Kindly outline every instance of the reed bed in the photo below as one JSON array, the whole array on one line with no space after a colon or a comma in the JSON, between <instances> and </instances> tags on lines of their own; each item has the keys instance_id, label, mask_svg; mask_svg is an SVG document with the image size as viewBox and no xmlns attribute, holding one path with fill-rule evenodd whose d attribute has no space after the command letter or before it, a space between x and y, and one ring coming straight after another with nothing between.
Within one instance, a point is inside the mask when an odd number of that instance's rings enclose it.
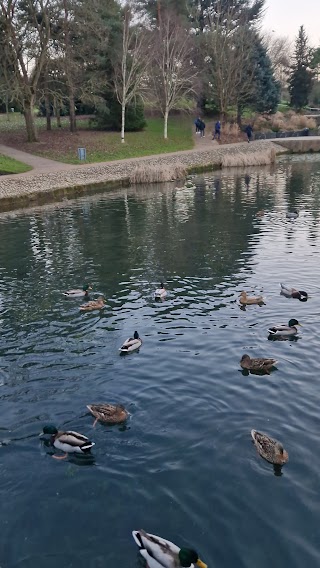
<instances>
[{"instance_id":1,"label":"reed bed","mask_svg":"<svg viewBox=\"0 0 320 568\"><path fill-rule=\"evenodd\" d=\"M268 165L274 163L276 159L276 150L273 148L269 148L265 150L260 150L256 152L251 151L245 152L239 152L231 154L227 154L222 157L221 166L223 168L228 167L251 166L255 166Z\"/></svg>"},{"instance_id":2,"label":"reed bed","mask_svg":"<svg viewBox=\"0 0 320 568\"><path fill-rule=\"evenodd\" d=\"M150 183L158 183L171 181L184 178L187 174L187 169L182 163L178 163L174 165L161 164L156 166L146 164L142 164L135 167L131 173L129 179L131 184Z\"/></svg>"}]
</instances>

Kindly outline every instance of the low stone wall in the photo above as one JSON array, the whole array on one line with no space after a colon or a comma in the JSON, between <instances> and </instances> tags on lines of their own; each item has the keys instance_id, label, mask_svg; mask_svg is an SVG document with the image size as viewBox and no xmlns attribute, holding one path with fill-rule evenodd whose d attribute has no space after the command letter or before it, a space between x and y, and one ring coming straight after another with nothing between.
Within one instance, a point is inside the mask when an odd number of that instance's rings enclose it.
<instances>
[{"instance_id":1,"label":"low stone wall","mask_svg":"<svg viewBox=\"0 0 320 568\"><path fill-rule=\"evenodd\" d=\"M146 167L152 166L160 169L161 165L168 167L178 164L184 166L188 172L215 169L219 169L225 156L233 156L247 154L250 164L255 165L255 155L259 156L263 152L270 152L272 148L278 154L287 151L270 141L259 141L248 144L247 142L221 146L215 143L200 149L146 157L87 165L75 166L71 169L45 173L30 172L26 174L4 176L0 177L0 211L12 209L30 204L50 202L67 196L73 197L103 187L129 186L129 177L138 165ZM257 160L256 165L260 165Z\"/></svg>"},{"instance_id":2,"label":"low stone wall","mask_svg":"<svg viewBox=\"0 0 320 568\"><path fill-rule=\"evenodd\" d=\"M309 136L301 138L292 138L282 139L278 141L275 141L275 143L281 145L282 148L286 148L293 153L301 153L320 152L320 136L316 137L307 137Z\"/></svg>"}]
</instances>

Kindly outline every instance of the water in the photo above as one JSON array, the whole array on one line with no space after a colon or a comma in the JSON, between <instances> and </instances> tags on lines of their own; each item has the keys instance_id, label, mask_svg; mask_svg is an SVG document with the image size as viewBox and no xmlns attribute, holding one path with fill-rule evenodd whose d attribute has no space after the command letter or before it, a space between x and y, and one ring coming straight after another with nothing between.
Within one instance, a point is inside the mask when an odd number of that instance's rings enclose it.
<instances>
[{"instance_id":1,"label":"water","mask_svg":"<svg viewBox=\"0 0 320 568\"><path fill-rule=\"evenodd\" d=\"M318 333L320 302L319 224L320 210L320 157L288 159L272 168L242 171L196 178L197 189L184 191L164 186L110 192L68 203L0 216L0 387L1 407L0 430L0 547L2 568L96 568L114 566L125 568L143 566L131 536L131 529L143 528L183 545L195 546L209 567L238 568L295 568L320 566L318 489L320 462L318 448L320 395L318 365ZM52 459L37 436L45 423L79 431L95 440L94 463L83 465L73 459L60 462ZM252 427L281 439L291 459L279 476L257 454L249 436ZM95 426L85 407L90 402L123 402L132 415L125 426ZM67 300L60 292L82 284L85 279L93 283L95 298L101 291L108 301L102 313L79 314L80 300ZM243 353L278 358L278 369L269 376L243 376L238 363ZM287 322L293 316L303 323L298 341L267 341L268 326ZM144 340L140 353L119 357L118 347L137 329ZM240 310L237 299L241 290L266 296L266 306ZM279 281L308 291L311 297L306 304L280 296ZM170 291L166 301L155 304L152 294L162 278ZM287 221L284 213L295 206L301 211L298 220ZM267 214L259 220L254 213L264 208Z\"/></svg>"}]
</instances>

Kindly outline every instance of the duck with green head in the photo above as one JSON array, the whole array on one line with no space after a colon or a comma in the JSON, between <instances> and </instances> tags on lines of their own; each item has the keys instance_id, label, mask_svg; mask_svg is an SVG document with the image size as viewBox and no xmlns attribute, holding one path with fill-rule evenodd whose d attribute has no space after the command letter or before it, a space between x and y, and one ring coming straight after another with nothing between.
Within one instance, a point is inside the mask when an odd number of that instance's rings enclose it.
<instances>
[{"instance_id":1,"label":"duck with green head","mask_svg":"<svg viewBox=\"0 0 320 568\"><path fill-rule=\"evenodd\" d=\"M171 542L158 536L148 533L141 529L141 530L132 532L133 537L140 550L140 554L146 559L148 568L177 568L181 567L190 568L194 568L197 566L200 568L207 568L207 565L199 558L198 554L195 550L187 548L179 548L178 546Z\"/></svg>"},{"instance_id":2,"label":"duck with green head","mask_svg":"<svg viewBox=\"0 0 320 568\"><path fill-rule=\"evenodd\" d=\"M288 325L277 325L272 327L268 329L268 332L270 336L293 336L297 335L298 331L297 326L301 326L301 324L297 320L293 318L288 323Z\"/></svg>"},{"instance_id":3,"label":"duck with green head","mask_svg":"<svg viewBox=\"0 0 320 568\"><path fill-rule=\"evenodd\" d=\"M64 452L66 454L63 456L53 456L54 458L59 459L65 459L69 453L75 453L86 454L90 453L91 448L96 444L92 443L87 437L74 431L59 431L53 424L49 424L44 426L43 430L40 435L40 437L49 436L52 445L56 448Z\"/></svg>"},{"instance_id":4,"label":"duck with green head","mask_svg":"<svg viewBox=\"0 0 320 568\"><path fill-rule=\"evenodd\" d=\"M89 295L89 291L92 290L92 286L88 283L84 283L82 289L72 289L65 292L62 294L66 297L73 298L83 297L87 297Z\"/></svg>"}]
</instances>

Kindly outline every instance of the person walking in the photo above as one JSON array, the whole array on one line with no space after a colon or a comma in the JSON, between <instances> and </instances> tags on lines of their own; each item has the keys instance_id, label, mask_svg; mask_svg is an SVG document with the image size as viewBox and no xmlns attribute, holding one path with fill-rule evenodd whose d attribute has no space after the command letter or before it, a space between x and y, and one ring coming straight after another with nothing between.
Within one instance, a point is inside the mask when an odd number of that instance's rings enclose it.
<instances>
[{"instance_id":1,"label":"person walking","mask_svg":"<svg viewBox=\"0 0 320 568\"><path fill-rule=\"evenodd\" d=\"M251 141L253 130L253 128L251 124L250 124L246 127L245 131L247 135L248 143Z\"/></svg>"},{"instance_id":2,"label":"person walking","mask_svg":"<svg viewBox=\"0 0 320 568\"><path fill-rule=\"evenodd\" d=\"M196 129L196 134L200 133L200 129L199 126L201 122L201 120L199 116L194 122Z\"/></svg>"},{"instance_id":3,"label":"person walking","mask_svg":"<svg viewBox=\"0 0 320 568\"><path fill-rule=\"evenodd\" d=\"M205 131L206 125L204 121L200 119L199 125L200 133L200 137L205 137Z\"/></svg>"},{"instance_id":4,"label":"person walking","mask_svg":"<svg viewBox=\"0 0 320 568\"><path fill-rule=\"evenodd\" d=\"M214 140L217 138L220 142L221 134L221 123L219 119L215 124L215 127L213 135L212 140Z\"/></svg>"}]
</instances>

